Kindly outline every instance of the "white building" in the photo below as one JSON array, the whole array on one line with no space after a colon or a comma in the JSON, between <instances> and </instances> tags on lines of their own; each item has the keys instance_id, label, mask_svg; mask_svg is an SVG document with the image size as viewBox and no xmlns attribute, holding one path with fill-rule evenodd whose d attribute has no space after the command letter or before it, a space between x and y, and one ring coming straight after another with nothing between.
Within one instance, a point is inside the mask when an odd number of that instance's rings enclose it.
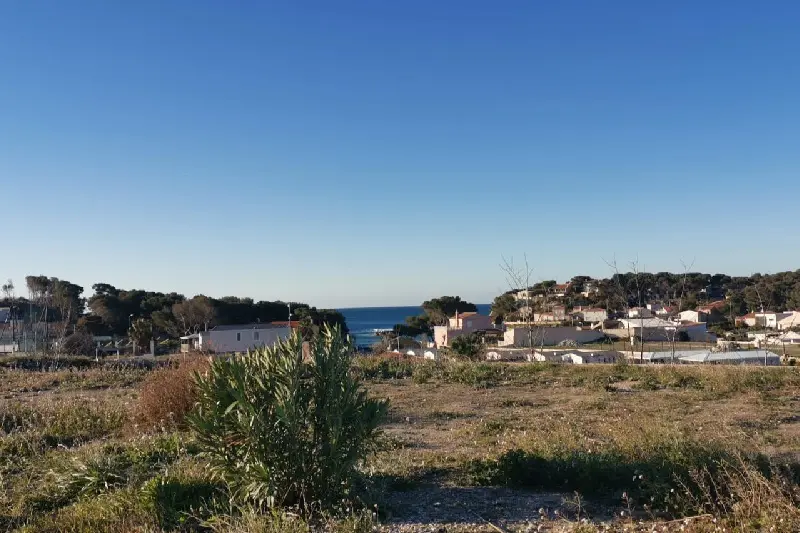
<instances>
[{"instance_id":1,"label":"white building","mask_svg":"<svg viewBox=\"0 0 800 533\"><path fill-rule=\"evenodd\" d=\"M716 336L708 332L705 323L677 323L653 317L655 318L631 318L619 320L621 327L615 333L622 334L629 332L631 337L635 337L647 341L668 341L687 340L697 342L716 342Z\"/></svg>"},{"instance_id":2,"label":"white building","mask_svg":"<svg viewBox=\"0 0 800 533\"><path fill-rule=\"evenodd\" d=\"M790 311L786 313L786 316L781 319L777 322L777 329L782 330L787 330L800 327L800 311Z\"/></svg>"},{"instance_id":3,"label":"white building","mask_svg":"<svg viewBox=\"0 0 800 533\"><path fill-rule=\"evenodd\" d=\"M708 320L708 314L702 311L698 310L687 310L679 313L678 315L681 321L683 322L706 323Z\"/></svg>"},{"instance_id":4,"label":"white building","mask_svg":"<svg viewBox=\"0 0 800 533\"><path fill-rule=\"evenodd\" d=\"M513 296L516 300L521 301L525 301L533 299L537 295L535 295L533 290L528 289L524 289L513 293Z\"/></svg>"},{"instance_id":5,"label":"white building","mask_svg":"<svg viewBox=\"0 0 800 533\"><path fill-rule=\"evenodd\" d=\"M789 344L790 345L796 345L800 344L800 333L793 331L787 331L787 332L779 336L768 339L768 342L779 345Z\"/></svg>"},{"instance_id":6,"label":"white building","mask_svg":"<svg viewBox=\"0 0 800 533\"><path fill-rule=\"evenodd\" d=\"M575 314L581 321L591 323L602 322L608 319L608 314L606 310L601 308L581 308L576 310Z\"/></svg>"},{"instance_id":7,"label":"white building","mask_svg":"<svg viewBox=\"0 0 800 533\"><path fill-rule=\"evenodd\" d=\"M649 318L653 317L653 313L649 309L642 307L635 307L628 310L628 318Z\"/></svg>"},{"instance_id":8,"label":"white building","mask_svg":"<svg viewBox=\"0 0 800 533\"><path fill-rule=\"evenodd\" d=\"M768 311L769 312L759 312L755 313L756 320L756 324L768 328L777 329L779 322L791 316L791 313L784 313Z\"/></svg>"},{"instance_id":9,"label":"white building","mask_svg":"<svg viewBox=\"0 0 800 533\"><path fill-rule=\"evenodd\" d=\"M572 327L545 327L531 328L530 333L527 327L516 327L506 330L504 334L503 340L499 342L499 346L512 347L523 347L530 346L531 338L532 337L533 346L553 346L563 341L572 340L579 344L594 342L603 339L606 335L601 331Z\"/></svg>"},{"instance_id":10,"label":"white building","mask_svg":"<svg viewBox=\"0 0 800 533\"><path fill-rule=\"evenodd\" d=\"M221 353L245 352L253 348L273 345L279 340L283 340L289 337L292 329L287 325L277 325L266 323L256 323L254 324L217 326L210 330L187 336L181 337L181 351L185 352L194 350Z\"/></svg>"}]
</instances>

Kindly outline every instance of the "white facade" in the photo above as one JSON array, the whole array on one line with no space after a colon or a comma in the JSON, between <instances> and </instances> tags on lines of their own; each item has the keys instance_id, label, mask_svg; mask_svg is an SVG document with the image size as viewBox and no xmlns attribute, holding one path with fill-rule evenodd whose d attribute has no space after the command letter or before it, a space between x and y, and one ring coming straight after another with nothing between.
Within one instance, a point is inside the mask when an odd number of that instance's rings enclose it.
<instances>
[{"instance_id":1,"label":"white facade","mask_svg":"<svg viewBox=\"0 0 800 533\"><path fill-rule=\"evenodd\" d=\"M649 309L640 307L635 307L637 308L632 308L628 310L628 318L649 318L653 317L653 313Z\"/></svg>"},{"instance_id":2,"label":"white facade","mask_svg":"<svg viewBox=\"0 0 800 533\"><path fill-rule=\"evenodd\" d=\"M686 322L705 323L707 320L707 314L700 311L692 310L688 310L679 313L680 320Z\"/></svg>"},{"instance_id":3,"label":"white facade","mask_svg":"<svg viewBox=\"0 0 800 533\"><path fill-rule=\"evenodd\" d=\"M226 353L245 352L250 349L267 346L271 346L291 335L291 328L287 326L277 326L269 324L250 324L246 325L218 326L210 330L180 338L184 342L188 341L189 346L193 349L218 353Z\"/></svg>"},{"instance_id":4,"label":"white facade","mask_svg":"<svg viewBox=\"0 0 800 533\"><path fill-rule=\"evenodd\" d=\"M601 331L571 327L548 327L532 328L532 335L529 335L529 331L527 327L516 327L507 330L504 334L504 338L499 344L500 346L515 347L524 347L530 345L530 337L533 337L533 346L551 346L566 340L572 340L579 344L592 342L600 340L604 338L605 334Z\"/></svg>"},{"instance_id":5,"label":"white facade","mask_svg":"<svg viewBox=\"0 0 800 533\"><path fill-rule=\"evenodd\" d=\"M606 310L601 308L590 308L586 309L583 309L577 312L577 314L583 322L588 322L593 323L602 322L608 319L608 314Z\"/></svg>"},{"instance_id":6,"label":"white facade","mask_svg":"<svg viewBox=\"0 0 800 533\"><path fill-rule=\"evenodd\" d=\"M778 321L777 325L777 329L782 330L787 330L800 327L800 311L791 311L786 313L786 316Z\"/></svg>"},{"instance_id":7,"label":"white facade","mask_svg":"<svg viewBox=\"0 0 800 533\"><path fill-rule=\"evenodd\" d=\"M756 313L756 322L757 324L768 328L777 329L779 322L785 319L791 315L789 313L764 312L766 313Z\"/></svg>"},{"instance_id":8,"label":"white facade","mask_svg":"<svg viewBox=\"0 0 800 533\"><path fill-rule=\"evenodd\" d=\"M525 301L523 300L533 299L535 296L532 290L525 289L517 292L513 294L514 298L519 301Z\"/></svg>"},{"instance_id":9,"label":"white facade","mask_svg":"<svg viewBox=\"0 0 800 533\"><path fill-rule=\"evenodd\" d=\"M621 329L613 330L615 334L636 337L648 341L667 341L678 340L684 332L689 340L695 342L716 342L716 336L708 332L706 324L702 323L696 323L678 324L658 318L630 319L620 319Z\"/></svg>"}]
</instances>

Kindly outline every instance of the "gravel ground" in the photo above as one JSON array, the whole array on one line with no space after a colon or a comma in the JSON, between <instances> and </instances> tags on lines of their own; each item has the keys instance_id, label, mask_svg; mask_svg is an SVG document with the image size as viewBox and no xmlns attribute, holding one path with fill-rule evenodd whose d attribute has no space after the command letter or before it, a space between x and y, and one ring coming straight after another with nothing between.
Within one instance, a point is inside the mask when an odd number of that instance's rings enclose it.
<instances>
[{"instance_id":1,"label":"gravel ground","mask_svg":"<svg viewBox=\"0 0 800 533\"><path fill-rule=\"evenodd\" d=\"M559 514L563 514L564 495L558 494L517 491L505 488L422 487L417 489L401 492L393 492L384 506L387 516L380 530L389 533L434 532L438 533L498 531L530 532L541 531L553 531L554 520L558 521Z\"/></svg>"}]
</instances>

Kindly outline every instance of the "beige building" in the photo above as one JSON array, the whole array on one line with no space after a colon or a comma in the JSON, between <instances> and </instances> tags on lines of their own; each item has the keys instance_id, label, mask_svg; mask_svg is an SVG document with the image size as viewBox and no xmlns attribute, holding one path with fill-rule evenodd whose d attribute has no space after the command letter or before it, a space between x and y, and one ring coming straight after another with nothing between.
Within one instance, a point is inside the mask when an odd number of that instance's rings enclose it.
<instances>
[{"instance_id":1,"label":"beige building","mask_svg":"<svg viewBox=\"0 0 800 533\"><path fill-rule=\"evenodd\" d=\"M465 313L458 313L448 319L448 325L444 326L434 326L434 342L436 347L448 347L451 341L460 336L469 334L478 331L490 329L495 329L491 317L487 315L483 315L473 312L467 312Z\"/></svg>"}]
</instances>

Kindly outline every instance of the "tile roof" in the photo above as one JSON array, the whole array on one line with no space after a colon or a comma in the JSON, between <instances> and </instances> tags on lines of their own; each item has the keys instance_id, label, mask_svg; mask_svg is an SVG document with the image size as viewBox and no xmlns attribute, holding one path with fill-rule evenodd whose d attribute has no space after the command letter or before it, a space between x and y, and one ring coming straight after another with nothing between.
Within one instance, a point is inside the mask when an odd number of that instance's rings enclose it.
<instances>
[{"instance_id":1,"label":"tile roof","mask_svg":"<svg viewBox=\"0 0 800 533\"><path fill-rule=\"evenodd\" d=\"M212 331L219 331L242 330L252 330L257 329L261 330L268 329L274 329L286 327L286 325L276 325L272 323L250 323L252 324L229 325L219 325L212 328Z\"/></svg>"}]
</instances>

